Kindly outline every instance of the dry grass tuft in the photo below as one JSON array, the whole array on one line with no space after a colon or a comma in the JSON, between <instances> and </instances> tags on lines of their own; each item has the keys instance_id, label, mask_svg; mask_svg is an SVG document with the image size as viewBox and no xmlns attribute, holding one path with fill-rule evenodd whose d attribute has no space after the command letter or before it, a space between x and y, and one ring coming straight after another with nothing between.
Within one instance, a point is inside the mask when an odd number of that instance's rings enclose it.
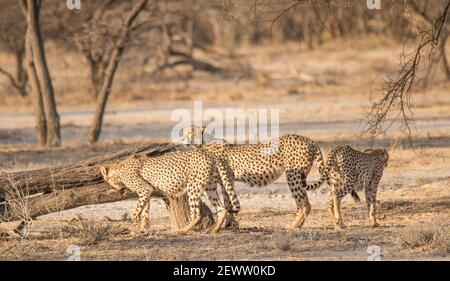
<instances>
[{"instance_id":1,"label":"dry grass tuft","mask_svg":"<svg viewBox=\"0 0 450 281\"><path fill-rule=\"evenodd\" d=\"M28 187L22 189L11 179L9 179L10 185L6 185L4 188L5 200L5 213L0 214L0 223L2 223L6 231L2 231L0 234L0 238L4 239L5 238L13 237L22 239L28 237L30 233L28 231L31 227L33 220L29 214L27 203L28 191ZM4 218L10 216L17 218L18 224L9 222L9 220Z\"/></svg>"},{"instance_id":2,"label":"dry grass tuft","mask_svg":"<svg viewBox=\"0 0 450 281\"><path fill-rule=\"evenodd\" d=\"M65 230L68 234L69 232L71 236L81 239L80 242L88 245L94 245L111 237L115 235L120 233L122 231L118 227L104 220L98 220L86 219L79 215L78 217L71 220Z\"/></svg>"},{"instance_id":3,"label":"dry grass tuft","mask_svg":"<svg viewBox=\"0 0 450 281\"><path fill-rule=\"evenodd\" d=\"M273 242L276 248L280 249L282 251L290 251L293 247L293 240L291 236L292 235L286 235L286 233L278 232L273 234Z\"/></svg>"},{"instance_id":4,"label":"dry grass tuft","mask_svg":"<svg viewBox=\"0 0 450 281\"><path fill-rule=\"evenodd\" d=\"M397 244L404 248L416 251L445 254L450 252L450 224L448 219L441 218L429 224L417 224L405 227L403 230L398 231L396 239Z\"/></svg>"}]
</instances>

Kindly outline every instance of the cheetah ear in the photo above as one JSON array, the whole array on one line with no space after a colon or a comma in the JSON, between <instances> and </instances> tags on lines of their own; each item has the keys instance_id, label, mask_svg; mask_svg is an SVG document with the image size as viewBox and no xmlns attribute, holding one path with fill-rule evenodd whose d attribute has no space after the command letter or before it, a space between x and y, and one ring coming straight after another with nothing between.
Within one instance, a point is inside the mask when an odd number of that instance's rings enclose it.
<instances>
[{"instance_id":1,"label":"cheetah ear","mask_svg":"<svg viewBox=\"0 0 450 281\"><path fill-rule=\"evenodd\" d=\"M100 169L100 171L103 177L107 177L108 176L108 172L109 172L107 167L101 166Z\"/></svg>"}]
</instances>

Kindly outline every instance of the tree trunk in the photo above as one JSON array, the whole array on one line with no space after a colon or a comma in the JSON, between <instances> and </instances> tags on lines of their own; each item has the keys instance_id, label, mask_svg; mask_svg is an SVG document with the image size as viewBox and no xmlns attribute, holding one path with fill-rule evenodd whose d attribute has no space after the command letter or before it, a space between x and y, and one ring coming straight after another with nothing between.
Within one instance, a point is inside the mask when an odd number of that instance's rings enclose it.
<instances>
[{"instance_id":1,"label":"tree trunk","mask_svg":"<svg viewBox=\"0 0 450 281\"><path fill-rule=\"evenodd\" d=\"M89 143L94 143L98 141L101 131L105 108L111 91L115 73L119 64L122 55L128 41L128 37L130 32L131 26L133 22L146 5L147 0L140 0L133 8L126 20L123 28L110 57L109 58L109 62L102 80L102 85L98 96L97 103L91 127L89 133Z\"/></svg>"},{"instance_id":2,"label":"tree trunk","mask_svg":"<svg viewBox=\"0 0 450 281\"><path fill-rule=\"evenodd\" d=\"M34 113L36 125L35 126L37 132L38 140L39 145L43 146L46 145L47 135L47 128L45 115L41 91L38 78L35 69L32 56L31 46L29 40L30 36L27 34L25 40L25 65L30 82L31 86L31 93L30 97L34 108ZM30 31L27 29L27 33Z\"/></svg>"},{"instance_id":3,"label":"tree trunk","mask_svg":"<svg viewBox=\"0 0 450 281\"><path fill-rule=\"evenodd\" d=\"M39 11L41 2L36 0L27 0L26 3L27 33L26 33L31 47L33 63L34 63L34 68L38 78L40 87L46 120L46 130L47 128L46 142L47 146L60 146L61 142L60 133L60 125L59 116L57 112L56 107L52 82L48 68L45 55L44 46L40 29Z\"/></svg>"},{"instance_id":4,"label":"tree trunk","mask_svg":"<svg viewBox=\"0 0 450 281\"><path fill-rule=\"evenodd\" d=\"M17 89L20 95L24 97L27 95L26 89L27 81L27 73L25 69L24 68L24 50L23 49L19 50L15 53L16 73L16 77L17 85L18 85Z\"/></svg>"},{"instance_id":5,"label":"tree trunk","mask_svg":"<svg viewBox=\"0 0 450 281\"><path fill-rule=\"evenodd\" d=\"M99 165L110 164L116 161L122 160L133 154L144 154L153 156L177 149L175 145L171 144L148 144L140 146L135 149L124 150L114 153L99 157L95 157L79 163L70 165L50 168L46 168L28 171L24 171L0 174L0 202L4 200L6 189L18 188L24 195L33 195L39 193L46 193L83 186L96 184L104 182L99 170Z\"/></svg>"},{"instance_id":6,"label":"tree trunk","mask_svg":"<svg viewBox=\"0 0 450 281\"><path fill-rule=\"evenodd\" d=\"M102 83L103 67L101 67L102 63L101 61L99 62L89 60L91 86L94 92L95 101L96 100L98 100L99 93L102 85Z\"/></svg>"},{"instance_id":7,"label":"tree trunk","mask_svg":"<svg viewBox=\"0 0 450 281\"><path fill-rule=\"evenodd\" d=\"M176 198L165 198L165 203L170 215L171 229L174 230L180 230L189 223L190 219L190 213L187 194L186 193ZM202 218L200 223L196 227L195 229L200 230L206 230L213 226L215 221L212 212L202 201L201 205L201 209L200 213Z\"/></svg>"},{"instance_id":8,"label":"tree trunk","mask_svg":"<svg viewBox=\"0 0 450 281\"><path fill-rule=\"evenodd\" d=\"M442 35L442 38L440 44L440 50L442 58L443 64L444 72L446 76L447 80L450 80L450 65L447 58L446 50L446 46L447 40L449 36L448 33L446 33Z\"/></svg>"},{"instance_id":9,"label":"tree trunk","mask_svg":"<svg viewBox=\"0 0 450 281\"><path fill-rule=\"evenodd\" d=\"M107 183L101 183L100 184L90 185L64 190L60 190L46 194L42 194L23 200L20 199L20 193L10 194L16 200L10 200L8 205L0 205L0 221L30 221L39 216L87 205L101 204L119 201L137 197L136 194L129 191L123 193L112 191ZM165 203L170 216L171 230L180 230L189 223L189 218L190 210L189 210L187 194L184 194L176 198L167 198L163 193L153 192L152 197L161 198ZM202 201L201 206L201 212L202 220L195 229L198 230L209 230L214 224L214 218L210 209ZM24 225L19 224L20 228Z\"/></svg>"}]
</instances>

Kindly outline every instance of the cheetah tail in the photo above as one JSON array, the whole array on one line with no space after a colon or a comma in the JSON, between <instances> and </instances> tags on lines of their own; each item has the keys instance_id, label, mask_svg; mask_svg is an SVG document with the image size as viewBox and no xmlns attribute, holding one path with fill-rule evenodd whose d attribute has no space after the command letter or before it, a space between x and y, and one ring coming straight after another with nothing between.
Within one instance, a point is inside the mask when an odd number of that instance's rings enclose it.
<instances>
[{"instance_id":1,"label":"cheetah tail","mask_svg":"<svg viewBox=\"0 0 450 281\"><path fill-rule=\"evenodd\" d=\"M328 156L328 157L324 172L326 175L326 180L329 186L331 186L330 177L330 173L333 168L338 168L336 161L336 157L337 153L336 150L332 150Z\"/></svg>"},{"instance_id":2,"label":"cheetah tail","mask_svg":"<svg viewBox=\"0 0 450 281\"><path fill-rule=\"evenodd\" d=\"M324 162L321 151L318 145L316 143L315 159L314 159L316 167L318 168L320 175L320 179L311 183L306 184L306 190L314 190L318 188L326 181L328 177L328 173L326 172L326 168L324 164Z\"/></svg>"}]
</instances>

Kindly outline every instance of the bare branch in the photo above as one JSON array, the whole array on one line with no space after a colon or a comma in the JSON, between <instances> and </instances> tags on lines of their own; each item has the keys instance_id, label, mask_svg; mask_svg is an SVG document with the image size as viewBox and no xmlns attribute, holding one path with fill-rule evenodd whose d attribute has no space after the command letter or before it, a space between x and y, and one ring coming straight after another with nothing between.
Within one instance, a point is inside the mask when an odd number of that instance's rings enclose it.
<instances>
[{"instance_id":1,"label":"bare branch","mask_svg":"<svg viewBox=\"0 0 450 281\"><path fill-rule=\"evenodd\" d=\"M431 30L421 32L418 45L414 51L410 53L403 52L401 56L401 66L395 78L388 78L385 85L385 94L380 100L373 102L371 108L367 114L365 126L363 130L363 134L370 134L373 140L376 136L386 133L389 128L401 117L401 123L402 133L406 133L410 141L412 133L411 126L415 124L411 108L411 91L415 85L418 68L422 59L431 55L442 39L442 36L448 16L450 7L450 0L449 0L441 16L435 20ZM390 121L386 127L382 127L388 119L388 115L393 111L397 111L395 117Z\"/></svg>"}]
</instances>

